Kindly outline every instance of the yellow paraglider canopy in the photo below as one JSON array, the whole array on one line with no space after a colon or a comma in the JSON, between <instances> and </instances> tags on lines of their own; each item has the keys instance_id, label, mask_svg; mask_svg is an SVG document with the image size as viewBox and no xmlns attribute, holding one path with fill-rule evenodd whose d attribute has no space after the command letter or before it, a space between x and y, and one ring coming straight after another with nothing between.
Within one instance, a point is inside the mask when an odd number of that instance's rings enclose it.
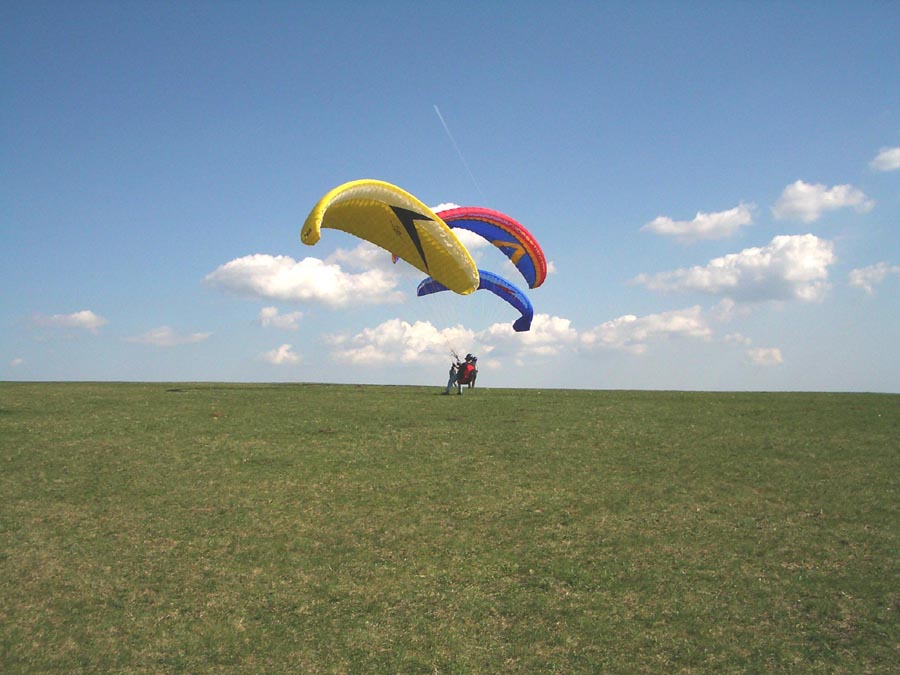
<instances>
[{"instance_id":1,"label":"yellow paraglider canopy","mask_svg":"<svg viewBox=\"0 0 900 675\"><path fill-rule=\"evenodd\" d=\"M382 247L430 276L451 290L464 295L475 291L479 284L479 275L476 265L465 247L443 220L415 197L396 186L379 180L364 179L349 182L335 188L322 197L308 216L301 231L301 239L304 244L315 245L319 240L321 227L342 230Z\"/></svg>"}]
</instances>

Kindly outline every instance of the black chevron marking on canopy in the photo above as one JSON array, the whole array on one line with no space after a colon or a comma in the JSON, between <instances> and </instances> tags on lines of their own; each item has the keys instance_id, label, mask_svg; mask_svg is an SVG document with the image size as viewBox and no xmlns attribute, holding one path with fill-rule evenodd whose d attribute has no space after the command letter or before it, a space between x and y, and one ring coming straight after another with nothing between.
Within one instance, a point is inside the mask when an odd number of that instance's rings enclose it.
<instances>
[{"instance_id":1,"label":"black chevron marking on canopy","mask_svg":"<svg viewBox=\"0 0 900 675\"><path fill-rule=\"evenodd\" d=\"M411 240L415 246L422 260L426 271L430 274L429 266L414 220L432 220L431 218L420 213L396 206L391 206L391 208L403 226Z\"/></svg>"}]
</instances>

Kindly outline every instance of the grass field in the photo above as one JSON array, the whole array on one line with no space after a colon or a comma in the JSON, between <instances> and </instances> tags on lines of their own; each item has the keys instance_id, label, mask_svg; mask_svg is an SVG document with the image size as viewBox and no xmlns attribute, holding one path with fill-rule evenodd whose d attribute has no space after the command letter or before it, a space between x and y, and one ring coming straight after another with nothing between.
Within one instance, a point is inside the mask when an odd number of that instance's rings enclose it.
<instances>
[{"instance_id":1,"label":"grass field","mask_svg":"<svg viewBox=\"0 0 900 675\"><path fill-rule=\"evenodd\" d=\"M445 398L436 388L317 385L0 384L0 672L449 673L900 673L900 395L620 392L477 389Z\"/></svg>"}]
</instances>

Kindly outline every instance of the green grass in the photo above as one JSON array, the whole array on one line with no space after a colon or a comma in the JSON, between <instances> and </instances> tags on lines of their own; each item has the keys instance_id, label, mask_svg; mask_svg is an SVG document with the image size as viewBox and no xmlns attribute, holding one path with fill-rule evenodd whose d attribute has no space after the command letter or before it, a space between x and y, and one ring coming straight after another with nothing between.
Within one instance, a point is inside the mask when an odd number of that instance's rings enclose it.
<instances>
[{"instance_id":1,"label":"green grass","mask_svg":"<svg viewBox=\"0 0 900 675\"><path fill-rule=\"evenodd\" d=\"M895 673L900 671L900 395L544 391L476 389L459 396L436 396L441 388L314 385L14 384L0 384L0 660L1 672L594 673Z\"/></svg>"}]
</instances>

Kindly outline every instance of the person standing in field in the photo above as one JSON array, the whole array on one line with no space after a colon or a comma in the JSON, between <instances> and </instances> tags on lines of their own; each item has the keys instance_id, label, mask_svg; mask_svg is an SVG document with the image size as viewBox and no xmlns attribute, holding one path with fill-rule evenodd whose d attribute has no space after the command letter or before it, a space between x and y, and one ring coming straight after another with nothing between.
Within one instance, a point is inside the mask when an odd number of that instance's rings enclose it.
<instances>
[{"instance_id":1,"label":"person standing in field","mask_svg":"<svg viewBox=\"0 0 900 675\"><path fill-rule=\"evenodd\" d=\"M457 382L458 375L459 369L461 364L457 361L453 361L451 364L449 374L449 378L443 395L449 395L452 388Z\"/></svg>"}]
</instances>

